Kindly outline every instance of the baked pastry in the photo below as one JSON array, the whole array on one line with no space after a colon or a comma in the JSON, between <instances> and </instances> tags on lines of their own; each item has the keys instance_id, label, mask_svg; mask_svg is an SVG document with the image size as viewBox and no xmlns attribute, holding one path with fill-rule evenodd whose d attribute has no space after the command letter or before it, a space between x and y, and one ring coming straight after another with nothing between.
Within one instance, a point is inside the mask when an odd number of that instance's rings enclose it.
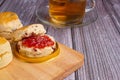
<instances>
[{"instance_id":1,"label":"baked pastry","mask_svg":"<svg viewBox=\"0 0 120 80\"><path fill-rule=\"evenodd\" d=\"M25 26L21 28L18 29L12 33L12 37L13 41L17 41L21 40L26 37L28 37L33 33L37 34L35 35L40 34L41 35L46 33L46 31L43 26L42 24L34 24L26 26ZM19 36L18 37L18 35L19 35Z\"/></svg>"},{"instance_id":2,"label":"baked pastry","mask_svg":"<svg viewBox=\"0 0 120 80\"><path fill-rule=\"evenodd\" d=\"M22 27L23 26L19 18L16 13L12 12L0 12L0 36L4 37L9 40L11 39L11 33L15 30Z\"/></svg>"},{"instance_id":3,"label":"baked pastry","mask_svg":"<svg viewBox=\"0 0 120 80\"><path fill-rule=\"evenodd\" d=\"M11 62L13 57L11 49L10 44L5 38L1 37L0 38L0 68L2 68L6 66Z\"/></svg>"},{"instance_id":4,"label":"baked pastry","mask_svg":"<svg viewBox=\"0 0 120 80\"><path fill-rule=\"evenodd\" d=\"M18 50L17 56L20 55L18 56L24 57L25 60L25 57L28 62L27 57L29 60L29 62L33 62L32 61L34 58L36 62L38 58L38 62L41 62L40 58L45 57L46 57L52 54L53 56L53 52L55 52L58 46L53 37L47 34L46 33L45 35L46 31L43 26L44 25L38 24L31 24L33 25L29 25L21 28L13 32L13 41L14 41L18 42L16 44L17 52ZM30 60L31 58L32 60Z\"/></svg>"}]
</instances>

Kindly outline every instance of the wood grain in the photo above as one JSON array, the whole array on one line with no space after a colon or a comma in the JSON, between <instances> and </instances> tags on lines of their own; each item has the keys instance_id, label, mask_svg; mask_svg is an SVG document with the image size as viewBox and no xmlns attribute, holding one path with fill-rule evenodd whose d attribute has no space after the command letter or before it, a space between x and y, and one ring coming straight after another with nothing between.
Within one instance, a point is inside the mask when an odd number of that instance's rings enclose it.
<instances>
[{"instance_id":1,"label":"wood grain","mask_svg":"<svg viewBox=\"0 0 120 80\"><path fill-rule=\"evenodd\" d=\"M0 70L0 80L61 80L66 77L73 72L82 66L84 62L84 58L83 54L77 52L61 44L59 44L60 50L60 54L56 57L45 62L39 63L28 63L18 60L15 56L13 60L7 67Z\"/></svg>"},{"instance_id":2,"label":"wood grain","mask_svg":"<svg viewBox=\"0 0 120 80\"><path fill-rule=\"evenodd\" d=\"M4 4L3 3L6 1L4 0L0 0L0 6Z\"/></svg>"}]
</instances>

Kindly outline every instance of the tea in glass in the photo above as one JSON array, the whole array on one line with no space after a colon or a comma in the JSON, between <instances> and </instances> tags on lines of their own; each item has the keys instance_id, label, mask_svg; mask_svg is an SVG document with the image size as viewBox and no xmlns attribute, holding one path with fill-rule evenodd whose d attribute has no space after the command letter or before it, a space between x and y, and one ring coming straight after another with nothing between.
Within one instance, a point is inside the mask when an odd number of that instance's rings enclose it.
<instances>
[{"instance_id":1,"label":"tea in glass","mask_svg":"<svg viewBox=\"0 0 120 80\"><path fill-rule=\"evenodd\" d=\"M86 2L86 0L49 0L49 14L51 18L52 21L59 24L63 24L74 23L82 23L85 12Z\"/></svg>"}]
</instances>

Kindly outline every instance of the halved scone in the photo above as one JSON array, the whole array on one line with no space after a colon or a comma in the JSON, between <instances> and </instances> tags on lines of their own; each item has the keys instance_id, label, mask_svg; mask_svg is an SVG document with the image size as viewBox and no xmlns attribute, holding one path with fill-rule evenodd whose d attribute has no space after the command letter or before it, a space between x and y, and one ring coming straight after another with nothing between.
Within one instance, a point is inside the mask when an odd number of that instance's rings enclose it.
<instances>
[{"instance_id":1,"label":"halved scone","mask_svg":"<svg viewBox=\"0 0 120 80\"><path fill-rule=\"evenodd\" d=\"M16 46L15 44L17 51L17 56L22 58L24 60L28 62L41 62L49 59L58 55L59 53L58 45L57 44L53 37L47 34L46 33L45 35L46 31L42 25L40 24L31 24L33 25L26 26L17 30L13 33L13 40L16 41Z\"/></svg>"}]
</instances>

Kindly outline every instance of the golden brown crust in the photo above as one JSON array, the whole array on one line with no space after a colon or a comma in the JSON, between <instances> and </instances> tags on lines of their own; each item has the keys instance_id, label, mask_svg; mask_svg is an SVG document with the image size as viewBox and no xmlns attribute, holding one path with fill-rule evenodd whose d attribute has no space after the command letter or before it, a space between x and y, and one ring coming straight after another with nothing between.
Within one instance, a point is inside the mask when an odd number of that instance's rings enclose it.
<instances>
[{"instance_id":1,"label":"golden brown crust","mask_svg":"<svg viewBox=\"0 0 120 80\"><path fill-rule=\"evenodd\" d=\"M7 41L4 37L0 37L0 45L6 43Z\"/></svg>"},{"instance_id":2,"label":"golden brown crust","mask_svg":"<svg viewBox=\"0 0 120 80\"><path fill-rule=\"evenodd\" d=\"M18 19L18 17L16 13L12 12L0 12L0 16L1 20L0 18L0 24L2 24L10 22L10 21Z\"/></svg>"},{"instance_id":3,"label":"golden brown crust","mask_svg":"<svg viewBox=\"0 0 120 80\"><path fill-rule=\"evenodd\" d=\"M5 37L7 39L11 39L11 33L15 30L21 28L23 26L19 18L16 13L12 12L0 12L0 36ZM9 36L8 37L8 35L9 35Z\"/></svg>"}]
</instances>

